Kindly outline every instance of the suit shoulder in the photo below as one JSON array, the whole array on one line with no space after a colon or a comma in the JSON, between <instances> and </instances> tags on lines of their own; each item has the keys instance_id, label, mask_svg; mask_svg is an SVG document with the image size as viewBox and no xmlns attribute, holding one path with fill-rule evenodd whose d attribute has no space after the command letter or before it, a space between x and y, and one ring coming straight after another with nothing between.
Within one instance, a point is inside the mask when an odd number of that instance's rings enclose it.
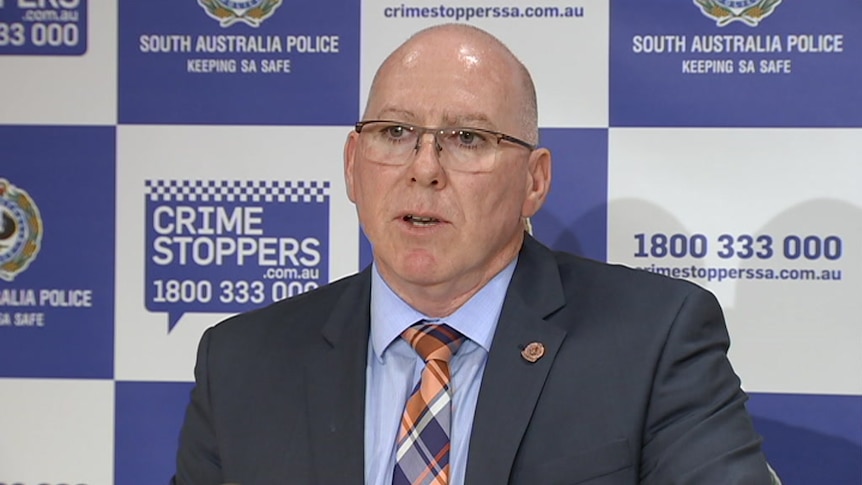
<instances>
[{"instance_id":1,"label":"suit shoulder","mask_svg":"<svg viewBox=\"0 0 862 485\"><path fill-rule=\"evenodd\" d=\"M660 298L665 301L673 297L684 299L693 293L711 293L702 287L692 282L618 264L601 262L564 252L554 252L563 282L575 282L581 289L585 286L593 290L603 290L615 293L620 297Z\"/></svg>"},{"instance_id":2,"label":"suit shoulder","mask_svg":"<svg viewBox=\"0 0 862 485\"><path fill-rule=\"evenodd\" d=\"M708 322L724 329L723 313L716 297L709 291L693 283L616 264L609 264L562 253L556 253L557 263L567 307L559 315L560 324L567 327L576 324L606 332L631 344L627 351L634 353L636 348L662 349L665 341L673 330L686 332Z\"/></svg>"}]
</instances>

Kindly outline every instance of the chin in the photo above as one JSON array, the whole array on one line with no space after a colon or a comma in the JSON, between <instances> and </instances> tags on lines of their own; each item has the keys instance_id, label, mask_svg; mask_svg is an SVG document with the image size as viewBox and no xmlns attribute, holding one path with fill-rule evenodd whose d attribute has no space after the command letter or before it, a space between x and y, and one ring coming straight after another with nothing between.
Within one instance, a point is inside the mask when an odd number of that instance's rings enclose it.
<instances>
[{"instance_id":1,"label":"chin","mask_svg":"<svg viewBox=\"0 0 862 485\"><path fill-rule=\"evenodd\" d=\"M440 259L426 255L410 255L401 259L397 267L397 271L405 277L410 274L411 279L422 279L433 278L433 275L440 270Z\"/></svg>"},{"instance_id":2,"label":"chin","mask_svg":"<svg viewBox=\"0 0 862 485\"><path fill-rule=\"evenodd\" d=\"M417 284L430 284L434 283L438 276L444 268L440 267L448 263L447 259L442 257L438 254L424 250L422 251L412 251L402 252L397 258L388 260L393 263L390 267L398 278Z\"/></svg>"},{"instance_id":3,"label":"chin","mask_svg":"<svg viewBox=\"0 0 862 485\"><path fill-rule=\"evenodd\" d=\"M406 245L392 244L375 253L376 260L391 277L417 285L431 285L439 283L450 273L455 263L455 259L459 256L457 252L448 251L444 248L436 247L418 247L414 245Z\"/></svg>"}]
</instances>

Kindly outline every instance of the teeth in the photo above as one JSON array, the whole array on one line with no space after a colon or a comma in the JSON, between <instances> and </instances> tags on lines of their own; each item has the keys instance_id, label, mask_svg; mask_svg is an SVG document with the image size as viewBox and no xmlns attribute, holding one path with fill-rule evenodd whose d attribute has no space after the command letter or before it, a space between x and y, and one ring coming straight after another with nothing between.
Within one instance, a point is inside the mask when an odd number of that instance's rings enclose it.
<instances>
[{"instance_id":1,"label":"teeth","mask_svg":"<svg viewBox=\"0 0 862 485\"><path fill-rule=\"evenodd\" d=\"M420 225L427 225L439 222L439 220L435 218L429 217L425 217L417 216L409 214L404 217L405 221Z\"/></svg>"}]
</instances>

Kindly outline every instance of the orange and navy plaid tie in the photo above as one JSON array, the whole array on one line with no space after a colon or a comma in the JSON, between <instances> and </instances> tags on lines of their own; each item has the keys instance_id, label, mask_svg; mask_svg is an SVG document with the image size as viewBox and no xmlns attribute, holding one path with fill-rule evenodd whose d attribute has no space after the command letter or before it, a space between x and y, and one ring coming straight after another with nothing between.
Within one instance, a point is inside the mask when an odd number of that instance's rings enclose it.
<instances>
[{"instance_id":1,"label":"orange and navy plaid tie","mask_svg":"<svg viewBox=\"0 0 862 485\"><path fill-rule=\"evenodd\" d=\"M450 476L450 442L452 390L450 383L449 361L464 341L464 336L445 324L432 324L424 322L409 328L402 333L402 338L408 342L425 362L420 381L407 401L396 443L396 461L392 485L448 485Z\"/></svg>"}]
</instances>

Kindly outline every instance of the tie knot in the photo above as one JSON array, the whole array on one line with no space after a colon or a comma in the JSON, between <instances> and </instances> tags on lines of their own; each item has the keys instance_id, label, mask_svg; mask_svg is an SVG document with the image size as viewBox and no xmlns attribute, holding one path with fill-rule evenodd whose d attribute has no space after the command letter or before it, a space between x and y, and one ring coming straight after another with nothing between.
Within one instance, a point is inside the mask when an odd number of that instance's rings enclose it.
<instances>
[{"instance_id":1,"label":"tie knot","mask_svg":"<svg viewBox=\"0 0 862 485\"><path fill-rule=\"evenodd\" d=\"M436 360L448 362L464 341L464 336L457 331L445 324L435 324L423 322L407 328L402 334L402 338L408 342L425 362Z\"/></svg>"}]
</instances>

